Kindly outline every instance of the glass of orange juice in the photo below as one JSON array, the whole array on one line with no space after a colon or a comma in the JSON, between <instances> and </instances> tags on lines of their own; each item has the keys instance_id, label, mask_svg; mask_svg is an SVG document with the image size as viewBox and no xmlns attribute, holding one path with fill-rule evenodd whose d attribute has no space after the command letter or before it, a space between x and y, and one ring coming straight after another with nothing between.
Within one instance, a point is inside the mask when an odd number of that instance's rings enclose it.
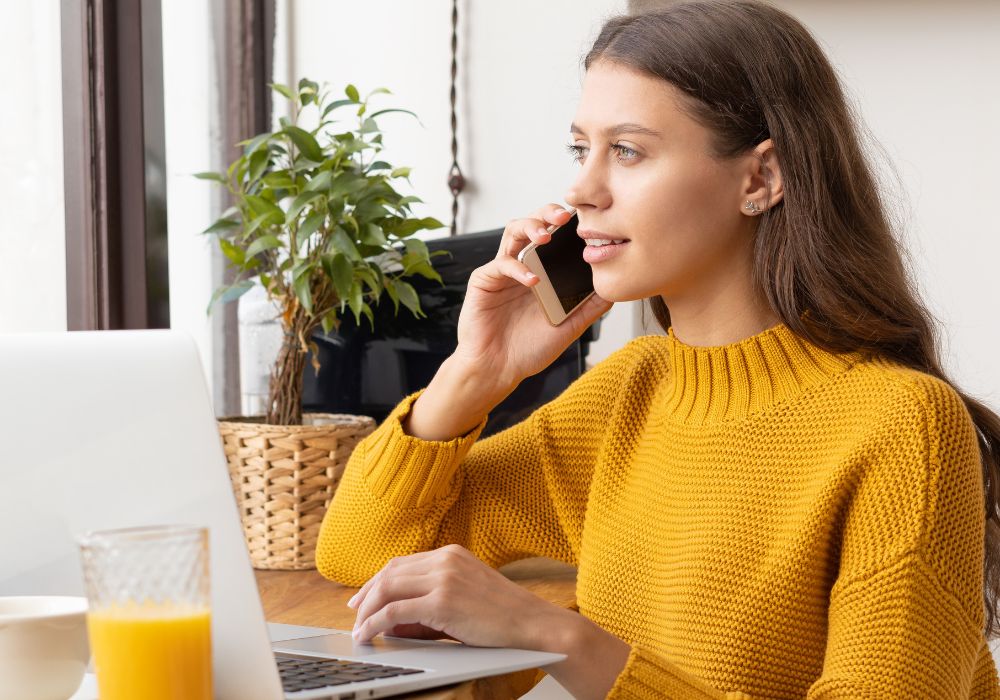
<instances>
[{"instance_id":1,"label":"glass of orange juice","mask_svg":"<svg viewBox=\"0 0 1000 700\"><path fill-rule=\"evenodd\" d=\"M211 628L209 582L208 532L206 528L182 526L156 526L85 533L79 540L89 607L87 620L100 700L212 700Z\"/></svg>"}]
</instances>

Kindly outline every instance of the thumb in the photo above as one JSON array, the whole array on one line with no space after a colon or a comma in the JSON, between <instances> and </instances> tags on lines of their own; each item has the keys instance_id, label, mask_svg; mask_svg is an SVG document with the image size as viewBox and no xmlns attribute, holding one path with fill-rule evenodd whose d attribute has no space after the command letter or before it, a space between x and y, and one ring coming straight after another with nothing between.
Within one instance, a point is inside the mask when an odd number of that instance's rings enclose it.
<instances>
[{"instance_id":1,"label":"thumb","mask_svg":"<svg viewBox=\"0 0 1000 700\"><path fill-rule=\"evenodd\" d=\"M599 318L613 307L614 303L604 299L595 293L574 313L567 320L571 322L574 335L575 338L580 335Z\"/></svg>"}]
</instances>

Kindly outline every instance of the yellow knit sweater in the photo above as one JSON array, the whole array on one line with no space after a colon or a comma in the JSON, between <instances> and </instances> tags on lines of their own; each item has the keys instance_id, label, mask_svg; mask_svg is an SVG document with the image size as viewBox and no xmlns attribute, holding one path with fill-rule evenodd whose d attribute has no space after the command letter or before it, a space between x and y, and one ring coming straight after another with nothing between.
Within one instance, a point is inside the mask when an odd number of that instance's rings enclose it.
<instances>
[{"instance_id":1,"label":"yellow knit sweater","mask_svg":"<svg viewBox=\"0 0 1000 700\"><path fill-rule=\"evenodd\" d=\"M359 586L393 557L458 542L493 567L529 556L546 556L578 566L577 596L580 612L631 645L632 652L609 697L698 699L791 698L1000 698L996 669L983 635L983 485L974 425L957 394L945 382L862 354L834 355L809 344L781 325L735 344L714 348L688 347L672 335L638 338L588 372L562 394L515 427L477 442L482 427L450 442L423 441L406 435L400 426L416 395L407 398L354 452L323 525L317 555L318 569L330 579Z\"/></svg>"}]
</instances>

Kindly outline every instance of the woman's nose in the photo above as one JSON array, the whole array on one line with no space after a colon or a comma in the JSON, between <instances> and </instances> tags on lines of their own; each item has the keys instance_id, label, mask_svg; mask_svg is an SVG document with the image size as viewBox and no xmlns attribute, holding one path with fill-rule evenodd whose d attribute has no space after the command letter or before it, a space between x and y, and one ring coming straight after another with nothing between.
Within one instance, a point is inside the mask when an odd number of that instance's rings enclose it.
<instances>
[{"instance_id":1,"label":"woman's nose","mask_svg":"<svg viewBox=\"0 0 1000 700\"><path fill-rule=\"evenodd\" d=\"M576 178L565 195L564 200L571 206L576 209L591 207L602 209L610 205L611 201L611 194L604 177L597 163L585 163L581 167Z\"/></svg>"}]
</instances>

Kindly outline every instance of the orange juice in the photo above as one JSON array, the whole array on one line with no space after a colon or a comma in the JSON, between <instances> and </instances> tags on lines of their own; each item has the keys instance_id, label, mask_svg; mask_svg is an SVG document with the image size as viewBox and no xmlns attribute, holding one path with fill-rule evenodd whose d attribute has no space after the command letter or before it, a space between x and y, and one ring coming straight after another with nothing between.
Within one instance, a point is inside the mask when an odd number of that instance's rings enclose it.
<instances>
[{"instance_id":1,"label":"orange juice","mask_svg":"<svg viewBox=\"0 0 1000 700\"><path fill-rule=\"evenodd\" d=\"M88 629L96 673L100 700L212 700L211 647L210 613L207 608L154 604L113 606L88 613Z\"/></svg>"}]
</instances>

